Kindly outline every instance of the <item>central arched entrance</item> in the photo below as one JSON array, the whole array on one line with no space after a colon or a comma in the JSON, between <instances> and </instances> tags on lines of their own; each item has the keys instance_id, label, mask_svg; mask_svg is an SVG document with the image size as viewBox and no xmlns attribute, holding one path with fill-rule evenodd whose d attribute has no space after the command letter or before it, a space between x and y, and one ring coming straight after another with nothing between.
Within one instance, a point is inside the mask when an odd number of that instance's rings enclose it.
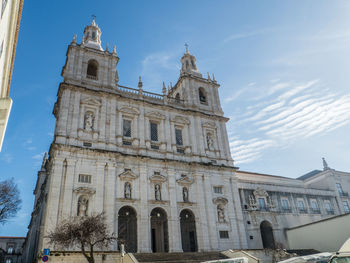
<instances>
[{"instance_id":1,"label":"central arched entrance","mask_svg":"<svg viewBox=\"0 0 350 263\"><path fill-rule=\"evenodd\" d=\"M118 217L118 237L120 241L124 243L126 253L127 252L137 252L137 219L135 210L132 207L128 206L124 206L119 210Z\"/></svg>"},{"instance_id":2,"label":"central arched entrance","mask_svg":"<svg viewBox=\"0 0 350 263\"><path fill-rule=\"evenodd\" d=\"M151 212L151 238L152 244L151 242L153 252L168 252L169 248L168 237L168 228L167 215L165 211L163 209L159 208L154 208Z\"/></svg>"},{"instance_id":3,"label":"central arched entrance","mask_svg":"<svg viewBox=\"0 0 350 263\"><path fill-rule=\"evenodd\" d=\"M275 243L273 233L272 225L267 221L263 221L260 225L261 236L262 238L263 248L275 249Z\"/></svg>"},{"instance_id":4,"label":"central arched entrance","mask_svg":"<svg viewBox=\"0 0 350 263\"><path fill-rule=\"evenodd\" d=\"M182 246L183 252L196 252L197 250L197 243L196 232L195 219L194 215L191 210L185 209L180 213L180 220L181 236Z\"/></svg>"}]
</instances>

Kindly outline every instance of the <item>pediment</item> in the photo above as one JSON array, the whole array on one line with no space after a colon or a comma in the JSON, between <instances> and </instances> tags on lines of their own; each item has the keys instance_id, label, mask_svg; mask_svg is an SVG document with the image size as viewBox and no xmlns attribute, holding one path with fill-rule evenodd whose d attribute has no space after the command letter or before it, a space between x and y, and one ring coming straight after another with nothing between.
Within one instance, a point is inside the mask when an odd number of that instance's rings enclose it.
<instances>
[{"instance_id":1,"label":"pediment","mask_svg":"<svg viewBox=\"0 0 350 263\"><path fill-rule=\"evenodd\" d=\"M137 108L133 107L125 106L126 107L122 107L122 108L118 110L121 112L127 114L133 115L137 115L139 114L139 110Z\"/></svg>"},{"instance_id":2,"label":"pediment","mask_svg":"<svg viewBox=\"0 0 350 263\"><path fill-rule=\"evenodd\" d=\"M94 188L90 187L78 187L73 190L73 191L78 194L84 194L91 195L95 194L96 190Z\"/></svg>"},{"instance_id":3,"label":"pediment","mask_svg":"<svg viewBox=\"0 0 350 263\"><path fill-rule=\"evenodd\" d=\"M188 120L189 119L181 116L175 116L175 117L171 119L171 121L176 123L186 125L190 124L190 121Z\"/></svg>"},{"instance_id":4,"label":"pediment","mask_svg":"<svg viewBox=\"0 0 350 263\"><path fill-rule=\"evenodd\" d=\"M176 180L177 183L183 186L187 186L193 184L194 180L188 177L189 176L186 176L182 177Z\"/></svg>"},{"instance_id":5,"label":"pediment","mask_svg":"<svg viewBox=\"0 0 350 263\"><path fill-rule=\"evenodd\" d=\"M213 203L217 205L220 204L226 205L228 203L228 199L227 199L223 197L218 197L213 199Z\"/></svg>"},{"instance_id":6,"label":"pediment","mask_svg":"<svg viewBox=\"0 0 350 263\"><path fill-rule=\"evenodd\" d=\"M206 122L201 125L205 128L216 129L217 127L215 123L211 122Z\"/></svg>"},{"instance_id":7,"label":"pediment","mask_svg":"<svg viewBox=\"0 0 350 263\"><path fill-rule=\"evenodd\" d=\"M101 106L101 102L99 100L91 98L87 98L82 100L81 99L81 104L92 105L97 106Z\"/></svg>"},{"instance_id":8,"label":"pediment","mask_svg":"<svg viewBox=\"0 0 350 263\"><path fill-rule=\"evenodd\" d=\"M267 197L268 195L267 191L265 191L265 190L261 188L257 188L253 193L255 197L256 196Z\"/></svg>"},{"instance_id":9,"label":"pediment","mask_svg":"<svg viewBox=\"0 0 350 263\"><path fill-rule=\"evenodd\" d=\"M121 180L133 180L138 178L138 176L134 173L132 171L128 170L129 171L126 171L118 175L119 176Z\"/></svg>"},{"instance_id":10,"label":"pediment","mask_svg":"<svg viewBox=\"0 0 350 263\"><path fill-rule=\"evenodd\" d=\"M150 112L149 112L145 114L145 116L151 119L154 119L161 120L165 119L165 116L162 114L158 112L154 111Z\"/></svg>"},{"instance_id":11,"label":"pediment","mask_svg":"<svg viewBox=\"0 0 350 263\"><path fill-rule=\"evenodd\" d=\"M153 175L149 177L149 180L152 182L165 182L167 181L167 177L164 176L160 174L153 174Z\"/></svg>"}]
</instances>

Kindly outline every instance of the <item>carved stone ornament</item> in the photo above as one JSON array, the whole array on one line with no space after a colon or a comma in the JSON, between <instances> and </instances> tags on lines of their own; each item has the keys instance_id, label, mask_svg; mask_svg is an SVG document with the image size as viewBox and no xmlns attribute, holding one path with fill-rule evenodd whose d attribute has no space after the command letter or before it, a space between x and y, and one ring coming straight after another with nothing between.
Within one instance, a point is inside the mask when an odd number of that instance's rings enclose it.
<instances>
[{"instance_id":1,"label":"carved stone ornament","mask_svg":"<svg viewBox=\"0 0 350 263\"><path fill-rule=\"evenodd\" d=\"M88 207L89 203L89 199L85 196L83 195L79 197L78 202L77 215L80 216L87 216Z\"/></svg>"},{"instance_id":2,"label":"carved stone ornament","mask_svg":"<svg viewBox=\"0 0 350 263\"><path fill-rule=\"evenodd\" d=\"M138 178L138 175L137 175L130 170L127 170L122 173L118 175L121 180L128 181L134 180Z\"/></svg>"},{"instance_id":3,"label":"carved stone ornament","mask_svg":"<svg viewBox=\"0 0 350 263\"><path fill-rule=\"evenodd\" d=\"M259 196L260 197L265 197L269 196L267 192L266 190L265 192L265 190L261 188L257 188L253 193L255 197Z\"/></svg>"},{"instance_id":4,"label":"carved stone ornament","mask_svg":"<svg viewBox=\"0 0 350 263\"><path fill-rule=\"evenodd\" d=\"M167 181L167 177L164 176L159 173L160 174L156 173L151 176L149 178L150 181L156 183L162 183Z\"/></svg>"},{"instance_id":5,"label":"carved stone ornament","mask_svg":"<svg viewBox=\"0 0 350 263\"><path fill-rule=\"evenodd\" d=\"M84 194L91 195L95 194L96 190L94 188L88 187L77 187L79 188L75 188L74 191L73 189L74 193L80 194Z\"/></svg>"},{"instance_id":6,"label":"carved stone ornament","mask_svg":"<svg viewBox=\"0 0 350 263\"><path fill-rule=\"evenodd\" d=\"M158 112L154 111L150 112L149 112L145 114L145 118L146 117L150 119L157 120L164 120L165 118L166 117L162 114Z\"/></svg>"},{"instance_id":7,"label":"carved stone ornament","mask_svg":"<svg viewBox=\"0 0 350 263\"><path fill-rule=\"evenodd\" d=\"M226 205L228 203L228 199L227 199L223 197L216 197L218 198L214 198L213 201L214 204L219 205L219 204Z\"/></svg>"},{"instance_id":8,"label":"carved stone ornament","mask_svg":"<svg viewBox=\"0 0 350 263\"><path fill-rule=\"evenodd\" d=\"M91 98L87 98L82 100L81 99L81 104L90 105L97 106L101 106L101 102L99 100Z\"/></svg>"},{"instance_id":9,"label":"carved stone ornament","mask_svg":"<svg viewBox=\"0 0 350 263\"><path fill-rule=\"evenodd\" d=\"M126 106L118 110L119 112L130 115L139 115L139 113L140 113L138 109L134 107L130 107Z\"/></svg>"},{"instance_id":10,"label":"carved stone ornament","mask_svg":"<svg viewBox=\"0 0 350 263\"><path fill-rule=\"evenodd\" d=\"M189 125L190 123L190 121L188 120L189 119L181 116L176 116L170 120L172 121L170 122L178 123L176 124Z\"/></svg>"},{"instance_id":11,"label":"carved stone ornament","mask_svg":"<svg viewBox=\"0 0 350 263\"><path fill-rule=\"evenodd\" d=\"M216 129L217 127L215 123L213 122L205 122L207 123L203 123L202 126L203 128Z\"/></svg>"},{"instance_id":12,"label":"carved stone ornament","mask_svg":"<svg viewBox=\"0 0 350 263\"><path fill-rule=\"evenodd\" d=\"M177 179L176 181L179 185L184 186L189 186L194 183L194 180L188 176L186 175L182 175L181 178Z\"/></svg>"}]
</instances>

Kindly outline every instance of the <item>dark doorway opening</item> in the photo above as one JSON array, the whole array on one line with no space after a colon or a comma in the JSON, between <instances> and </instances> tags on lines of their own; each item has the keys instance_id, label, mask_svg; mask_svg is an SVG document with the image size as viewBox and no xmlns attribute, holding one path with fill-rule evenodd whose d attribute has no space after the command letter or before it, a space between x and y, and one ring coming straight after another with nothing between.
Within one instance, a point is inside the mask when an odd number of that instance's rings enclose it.
<instances>
[{"instance_id":1,"label":"dark doorway opening","mask_svg":"<svg viewBox=\"0 0 350 263\"><path fill-rule=\"evenodd\" d=\"M152 252L169 252L168 233L168 228L167 215L165 211L163 209L159 208L154 208L151 213L151 224Z\"/></svg>"},{"instance_id":2,"label":"dark doorway opening","mask_svg":"<svg viewBox=\"0 0 350 263\"><path fill-rule=\"evenodd\" d=\"M195 220L194 214L190 210L186 209L180 213L180 220L181 234L182 248L184 252L195 252L198 250L197 245L196 231Z\"/></svg>"},{"instance_id":3,"label":"dark doorway opening","mask_svg":"<svg viewBox=\"0 0 350 263\"><path fill-rule=\"evenodd\" d=\"M127 252L137 252L137 219L135 210L132 207L128 206L124 206L119 210L118 217L118 238L122 241L120 242L124 243L126 253Z\"/></svg>"},{"instance_id":4,"label":"dark doorway opening","mask_svg":"<svg viewBox=\"0 0 350 263\"><path fill-rule=\"evenodd\" d=\"M275 243L273 233L272 225L267 221L263 221L260 225L261 236L262 238L263 248L274 249L275 249Z\"/></svg>"}]
</instances>

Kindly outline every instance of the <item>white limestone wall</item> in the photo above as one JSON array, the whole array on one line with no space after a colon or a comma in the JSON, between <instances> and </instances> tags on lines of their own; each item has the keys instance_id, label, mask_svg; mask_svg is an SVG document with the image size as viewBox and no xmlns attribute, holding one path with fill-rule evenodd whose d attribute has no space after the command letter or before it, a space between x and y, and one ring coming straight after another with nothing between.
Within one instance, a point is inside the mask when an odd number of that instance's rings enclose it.
<instances>
[{"instance_id":1,"label":"white limestone wall","mask_svg":"<svg viewBox=\"0 0 350 263\"><path fill-rule=\"evenodd\" d=\"M99 152L92 150L55 145L52 150L51 156L55 156L52 167L48 199L48 208L45 223L45 232L50 231L61 220L77 215L78 207L78 199L81 194L89 196L88 214L105 212L111 232L118 232L118 210L126 205L134 208L137 214L138 240L138 252L151 252L150 215L153 208L160 207L166 212L168 220L169 242L169 252L182 251L180 221L180 214L183 209L189 209L195 216L198 247L199 251L205 251L243 248L247 246L244 226L242 222L243 218L237 192L237 185L230 168L221 168L211 165L190 164L183 162L168 161L128 156L109 152ZM219 198L224 198L228 201L225 206L225 222L219 222L215 200ZM155 182L161 184L161 191L162 201L155 200L154 187L154 172L159 172L163 179ZM132 199L124 198L124 182L129 181L132 186ZM78 182L79 173L91 175L91 183L84 183ZM189 202L184 202L182 192L184 186L189 187ZM219 239L219 231L229 231L229 239ZM214 194L213 186L223 186L223 194ZM129 169L132 174L124 177L125 169ZM43 247L51 247L44 238ZM183 179L185 174L187 179Z\"/></svg>"}]
</instances>

